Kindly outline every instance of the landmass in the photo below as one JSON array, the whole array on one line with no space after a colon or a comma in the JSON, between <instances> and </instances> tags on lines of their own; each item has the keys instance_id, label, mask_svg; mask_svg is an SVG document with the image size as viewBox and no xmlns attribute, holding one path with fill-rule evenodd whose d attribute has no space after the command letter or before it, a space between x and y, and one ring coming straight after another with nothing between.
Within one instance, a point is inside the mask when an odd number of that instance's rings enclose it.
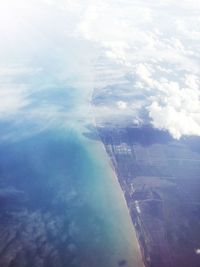
<instances>
[{"instance_id":1,"label":"landmass","mask_svg":"<svg viewBox=\"0 0 200 267\"><path fill-rule=\"evenodd\" d=\"M198 136L179 140L175 140L167 133L162 131L156 130L149 126L138 127L138 126L121 127L118 125L106 124L97 123L97 128L101 139L111 160L118 177L119 182L124 193L133 223L135 227L142 252L144 262L146 267L190 267L198 267L200 262L199 248L200 244L200 182L199 178L200 170L200 145Z\"/></svg>"}]
</instances>

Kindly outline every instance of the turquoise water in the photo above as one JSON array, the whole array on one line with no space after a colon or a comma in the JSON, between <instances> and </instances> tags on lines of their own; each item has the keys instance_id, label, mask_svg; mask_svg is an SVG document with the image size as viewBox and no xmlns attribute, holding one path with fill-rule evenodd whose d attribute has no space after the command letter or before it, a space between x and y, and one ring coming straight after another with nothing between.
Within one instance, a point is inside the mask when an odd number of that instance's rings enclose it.
<instances>
[{"instance_id":1,"label":"turquoise water","mask_svg":"<svg viewBox=\"0 0 200 267\"><path fill-rule=\"evenodd\" d=\"M3 100L0 112L0 229L1 237L0 244L1 250L0 266L21 267L105 267L123 266L132 267L140 266L140 255L135 234L121 189L109 163L109 159L102 145L99 141L87 139L83 134L92 123L94 114L89 102L94 86L95 75L92 70L100 52L94 44L76 37L76 30L70 21L74 21L73 8L71 15L66 16L66 9L61 0L52 5L50 1L21 1L17 4L12 1L8 1L1 5L1 15L3 22L0 31L2 35L1 50L1 96Z\"/></svg>"},{"instance_id":2,"label":"turquoise water","mask_svg":"<svg viewBox=\"0 0 200 267\"><path fill-rule=\"evenodd\" d=\"M121 266L134 267L140 266L141 260L135 233L121 189L110 165L108 157L100 141L88 139L83 133L87 130L88 125L93 125L93 113L90 105L91 87L89 82L87 87L84 78L77 74L76 79L70 76L69 81L60 80L47 70L28 75L15 76L10 87L19 86L16 100L19 106L15 112L6 113L0 122L0 231L4 233L1 246L5 249L3 255L0 259L0 265L4 266L21 267L107 267ZM9 235L17 237L9 243ZM10 91L10 97L14 92Z\"/></svg>"},{"instance_id":3,"label":"turquoise water","mask_svg":"<svg viewBox=\"0 0 200 267\"><path fill-rule=\"evenodd\" d=\"M71 266L106 267L119 266L121 262L126 261L126 266L137 266L139 256L133 228L130 219L121 191L110 166L106 154L99 142L86 139L77 128L66 129L58 128L39 133L31 137L12 142L3 142L0 146L0 153L1 187L10 192L7 198L14 194L12 198L3 207L7 214L15 212L20 214L26 210L26 216L31 217L33 213L38 214L42 214L47 217L54 225L53 229L46 227L46 232L48 232L47 242L59 251L60 263L56 263L55 267L64 266ZM67 248L72 255L69 257L61 256ZM25 220L24 224L30 227L31 223ZM51 238L54 232L54 239ZM23 240L24 236L19 238Z\"/></svg>"}]
</instances>

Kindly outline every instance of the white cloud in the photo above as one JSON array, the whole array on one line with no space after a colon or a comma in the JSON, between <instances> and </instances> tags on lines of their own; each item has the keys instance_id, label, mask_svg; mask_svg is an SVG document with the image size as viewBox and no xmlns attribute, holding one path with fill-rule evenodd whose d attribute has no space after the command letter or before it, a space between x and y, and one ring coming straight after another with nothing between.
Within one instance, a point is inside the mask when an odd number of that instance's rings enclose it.
<instances>
[{"instance_id":1,"label":"white cloud","mask_svg":"<svg viewBox=\"0 0 200 267\"><path fill-rule=\"evenodd\" d=\"M0 2L0 33L4 41L0 43L0 54L3 64L0 65L0 79L14 89L7 91L1 83L0 94L1 98L0 103L0 114L12 113L27 107L32 100L30 90L16 89L16 83L18 87L23 86L18 80L22 75L24 79L42 69L48 69L45 74L55 78L55 83L70 83L78 87L84 86L85 94L82 104L77 107L77 113L81 114L81 108L85 109L87 96L91 94L92 88L116 84L131 84L132 90L132 104L119 96L123 92L114 91L119 95L118 99L122 99L115 104L111 113L117 112L132 113L133 121L147 122L146 115L154 127L169 131L175 138L179 138L183 135L200 135L200 84L199 80L200 40L199 17L200 2L193 0L169 0L157 1L134 0L130 1L114 0L54 0L32 0L28 2L24 0L9 0ZM58 109L51 106L49 110L59 114ZM46 80L40 82L40 87L45 86ZM15 67L16 62L21 66ZM40 113L47 114L45 106L45 112ZM37 89L31 88L32 92Z\"/></svg>"},{"instance_id":2,"label":"white cloud","mask_svg":"<svg viewBox=\"0 0 200 267\"><path fill-rule=\"evenodd\" d=\"M119 101L118 100L117 105L120 110L125 110L127 107L127 103L123 101Z\"/></svg>"},{"instance_id":3,"label":"white cloud","mask_svg":"<svg viewBox=\"0 0 200 267\"><path fill-rule=\"evenodd\" d=\"M195 249L195 253L198 255L200 255L200 248L196 248L198 249Z\"/></svg>"},{"instance_id":4,"label":"white cloud","mask_svg":"<svg viewBox=\"0 0 200 267\"><path fill-rule=\"evenodd\" d=\"M9 117L14 115L18 112L24 108L29 105L29 100L27 97L27 90L26 86L22 85L8 84L10 85L1 85L0 88L0 119L6 119Z\"/></svg>"},{"instance_id":5,"label":"white cloud","mask_svg":"<svg viewBox=\"0 0 200 267\"><path fill-rule=\"evenodd\" d=\"M0 69L0 78L2 79L6 77L10 77L13 78L13 76L18 76L22 75L25 76L35 74L38 72L39 72L43 69L40 68L36 69L28 67L22 66L1 66Z\"/></svg>"},{"instance_id":6,"label":"white cloud","mask_svg":"<svg viewBox=\"0 0 200 267\"><path fill-rule=\"evenodd\" d=\"M121 68L122 77L128 73L132 73L132 77L133 95L143 95L143 100L138 112L147 110L150 122L157 128L166 130L170 132L174 138L179 138L183 135L200 135L200 90L198 77L200 68L199 64L200 54L200 33L199 24L200 18L197 11L200 7L199 2L186 0L180 3L177 1L164 1L155 3L155 1L127 1L127 5L119 1L96 1L90 2L89 8L84 11L78 27L78 32L81 37L95 43L101 47L103 63L111 68L116 64ZM108 69L105 69L101 72L103 78L108 70ZM107 77L107 84L112 83Z\"/></svg>"},{"instance_id":7,"label":"white cloud","mask_svg":"<svg viewBox=\"0 0 200 267\"><path fill-rule=\"evenodd\" d=\"M154 81L153 81L151 73L147 66L143 64L138 64L138 66L136 68L135 73L142 82L145 82L146 85L150 87L153 87L154 85Z\"/></svg>"},{"instance_id":8,"label":"white cloud","mask_svg":"<svg viewBox=\"0 0 200 267\"><path fill-rule=\"evenodd\" d=\"M191 115L184 111L177 111L174 107L169 105L167 106L160 106L157 102L153 102L149 108L148 106L149 114L149 115L152 119L152 124L157 128L163 130L167 130L171 133L174 138L178 139L183 135L200 135L200 126L199 121L200 123L200 117L196 118L195 116L191 116Z\"/></svg>"}]
</instances>

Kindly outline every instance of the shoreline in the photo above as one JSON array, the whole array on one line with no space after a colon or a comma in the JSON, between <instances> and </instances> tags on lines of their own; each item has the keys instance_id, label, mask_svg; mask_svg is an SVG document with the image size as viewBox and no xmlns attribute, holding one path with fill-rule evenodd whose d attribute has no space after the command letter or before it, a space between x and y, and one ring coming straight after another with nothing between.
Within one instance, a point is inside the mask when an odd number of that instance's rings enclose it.
<instances>
[{"instance_id":1,"label":"shoreline","mask_svg":"<svg viewBox=\"0 0 200 267\"><path fill-rule=\"evenodd\" d=\"M145 267L142 250L138 237L138 234L133 222L131 215L130 209L129 209L127 201L125 197L124 192L122 188L118 177L114 166L112 160L109 155L104 144L105 143L103 143L98 131L98 127L95 119L93 116L93 124L97 133L99 140L96 141L100 147L104 154L103 156L104 156L109 166L109 171L115 184L119 187L119 190L120 196L123 202L124 208L125 206L129 217L131 225L133 238L132 242L134 243L133 248L133 253L137 254L137 266L135 267Z\"/></svg>"},{"instance_id":2,"label":"shoreline","mask_svg":"<svg viewBox=\"0 0 200 267\"><path fill-rule=\"evenodd\" d=\"M135 238L136 236L137 244L137 248L140 255L140 259L137 260L141 261L141 266L138 267L145 267L145 265L143 261L142 249L141 248L138 238L137 231L132 220L130 210L127 204L127 202L125 198L124 193L122 189L117 175L113 165L110 158L109 159L110 163L113 173L114 179L116 179L120 187L123 197L124 203L126 206L131 220L134 232Z\"/></svg>"}]
</instances>

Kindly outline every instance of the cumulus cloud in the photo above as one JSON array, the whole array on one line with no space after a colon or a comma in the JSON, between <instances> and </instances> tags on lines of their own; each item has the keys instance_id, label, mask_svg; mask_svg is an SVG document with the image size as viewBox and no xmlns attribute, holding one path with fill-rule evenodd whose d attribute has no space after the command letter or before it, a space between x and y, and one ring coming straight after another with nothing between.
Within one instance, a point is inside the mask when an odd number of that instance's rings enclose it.
<instances>
[{"instance_id":1,"label":"cumulus cloud","mask_svg":"<svg viewBox=\"0 0 200 267\"><path fill-rule=\"evenodd\" d=\"M120 0L70 0L32 0L28 2L24 0L9 0L0 2L0 33L4 41L0 43L0 55L3 62L0 66L0 78L5 83L9 84L13 89L6 93L3 84L0 94L5 100L0 109L1 114L6 114L5 110L12 112L26 108L32 103L32 94L36 88L51 87L56 84L72 85L83 89L86 93L81 94L83 102L76 107L77 116L83 113L81 109L88 114L90 110L85 108L94 87L99 90L112 85L120 85L124 90L114 90L113 92L117 97L110 113L123 114L132 116L132 120L151 124L156 128L165 130L170 132L174 138L179 138L184 135L200 135L200 85L199 78L200 40L199 17L200 5L199 1L189 0L178 1L178 0L149 1L141 0L124 1ZM37 83L30 77L26 83L27 90L15 90L16 84L18 88L25 85L21 82L32 75L37 75ZM50 105L49 114L54 110L56 114L60 114L59 107ZM133 90L128 92L129 98L124 98L126 88ZM44 69L43 76L52 78L42 78L37 73ZM110 110L111 106L104 105L103 109ZM47 105L41 114L47 114ZM12 67L17 63L20 67Z\"/></svg>"},{"instance_id":2,"label":"cumulus cloud","mask_svg":"<svg viewBox=\"0 0 200 267\"><path fill-rule=\"evenodd\" d=\"M160 129L169 131L173 137L178 139L183 135L200 135L200 85L198 76L191 74L187 74L182 71L177 70L175 77L169 72L164 69L140 64L136 69L135 73L137 82L135 90L139 93L139 91L143 91L143 101L141 109L146 109L148 112L148 116L153 126ZM153 73L149 70L153 68Z\"/></svg>"},{"instance_id":3,"label":"cumulus cloud","mask_svg":"<svg viewBox=\"0 0 200 267\"><path fill-rule=\"evenodd\" d=\"M161 129L167 130L171 133L173 137L178 139L183 135L199 135L200 129L199 120L184 111L179 111L173 107L173 105L162 106L157 103L158 102L153 102L148 108L150 117L152 118L152 123L156 128Z\"/></svg>"},{"instance_id":4,"label":"cumulus cloud","mask_svg":"<svg viewBox=\"0 0 200 267\"><path fill-rule=\"evenodd\" d=\"M186 1L181 2L174 0L165 0L161 2L149 1L127 1L127 3L120 1L95 1L88 1L88 8L83 9L81 18L76 30L76 34L85 39L95 43L102 48L100 57L104 67L98 77L102 77L107 85L115 83L106 75L115 64L121 72L122 81L126 75L129 81L132 85L133 95L143 97L137 113L144 114L145 109L147 112L148 120L154 127L169 131L174 138L179 138L184 135L200 135L200 86L199 82L200 36L199 24L200 20L198 10L200 10L200 4L196 1ZM147 123L147 118L139 117L140 121ZM130 105L137 105L137 100L127 107L131 110ZM116 94L121 94L121 92L116 92Z\"/></svg>"}]
</instances>

